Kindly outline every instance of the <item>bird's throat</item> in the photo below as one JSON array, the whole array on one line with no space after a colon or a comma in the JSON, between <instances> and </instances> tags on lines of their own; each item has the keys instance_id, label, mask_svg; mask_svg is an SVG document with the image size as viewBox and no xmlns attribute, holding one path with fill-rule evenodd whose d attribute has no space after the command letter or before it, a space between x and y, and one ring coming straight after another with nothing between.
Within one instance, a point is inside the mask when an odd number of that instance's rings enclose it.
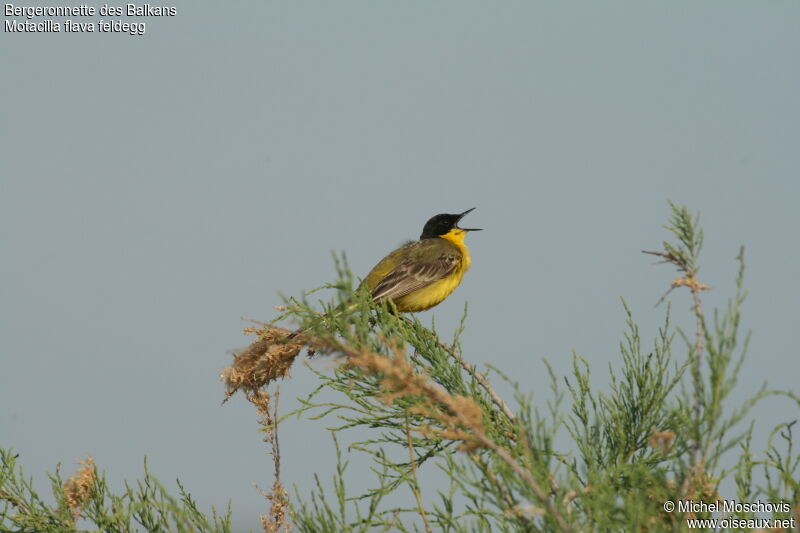
<instances>
[{"instance_id":1,"label":"bird's throat","mask_svg":"<svg viewBox=\"0 0 800 533\"><path fill-rule=\"evenodd\" d=\"M465 247L464 241L467 231L457 228L452 228L448 233L438 236L455 244L460 247Z\"/></svg>"},{"instance_id":2,"label":"bird's throat","mask_svg":"<svg viewBox=\"0 0 800 533\"><path fill-rule=\"evenodd\" d=\"M463 269L466 270L471 265L471 260L468 248L464 242L467 231L459 228L453 228L447 233L438 237L450 241L458 247L462 254L462 259Z\"/></svg>"}]
</instances>

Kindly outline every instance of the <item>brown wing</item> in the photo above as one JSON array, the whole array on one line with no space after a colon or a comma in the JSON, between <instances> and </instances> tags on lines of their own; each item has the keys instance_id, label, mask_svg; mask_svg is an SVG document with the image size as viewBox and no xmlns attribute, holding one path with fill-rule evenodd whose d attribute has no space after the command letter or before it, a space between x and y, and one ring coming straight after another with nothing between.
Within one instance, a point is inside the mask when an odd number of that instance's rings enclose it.
<instances>
[{"instance_id":1,"label":"brown wing","mask_svg":"<svg viewBox=\"0 0 800 533\"><path fill-rule=\"evenodd\" d=\"M377 284L371 293L374 301L388 298L396 299L444 278L454 270L460 258L455 253L447 252L439 255L435 260L422 262L417 259L410 259L400 264Z\"/></svg>"}]
</instances>

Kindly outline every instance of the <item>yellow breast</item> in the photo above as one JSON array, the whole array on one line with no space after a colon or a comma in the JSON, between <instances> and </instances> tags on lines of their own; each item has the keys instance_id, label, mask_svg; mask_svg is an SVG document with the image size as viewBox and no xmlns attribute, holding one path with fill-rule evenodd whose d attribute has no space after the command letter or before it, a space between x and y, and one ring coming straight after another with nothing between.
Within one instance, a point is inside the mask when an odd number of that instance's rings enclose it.
<instances>
[{"instance_id":1,"label":"yellow breast","mask_svg":"<svg viewBox=\"0 0 800 533\"><path fill-rule=\"evenodd\" d=\"M453 271L446 277L429 285L398 298L394 302L400 312L414 312L426 310L438 304L448 297L459 285L465 273L471 265L471 260L468 249L464 242L465 230L453 229L447 234L440 236L456 245L461 253L460 258Z\"/></svg>"}]
</instances>

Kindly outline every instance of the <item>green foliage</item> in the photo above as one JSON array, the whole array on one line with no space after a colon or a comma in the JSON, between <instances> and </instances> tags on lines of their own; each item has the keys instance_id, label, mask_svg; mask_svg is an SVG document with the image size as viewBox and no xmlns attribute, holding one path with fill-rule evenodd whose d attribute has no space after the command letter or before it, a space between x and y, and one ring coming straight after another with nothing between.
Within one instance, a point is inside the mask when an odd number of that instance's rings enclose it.
<instances>
[{"instance_id":1,"label":"green foliage","mask_svg":"<svg viewBox=\"0 0 800 533\"><path fill-rule=\"evenodd\" d=\"M739 406L728 402L746 354L749 332L741 342L741 308L746 296L743 286L744 254L740 251L736 293L723 310L713 312L708 321L701 305L701 292L709 288L697 280L704 234L697 215L671 202L672 214L667 228L676 240L663 242L663 251L653 253L683 273L671 288L688 287L697 328L691 335L671 325L668 307L663 325L650 342L644 342L631 310L623 303L627 325L617 362L609 366L610 385L604 390L593 388L588 360L574 355L572 375L558 378L547 364L552 380L552 399L544 406L534 406L516 382L509 382L515 392L516 407L510 411L481 373L462 360L458 336L448 345L416 319L399 318L385 305L372 309L365 295L345 312L330 313L348 301L346 286L336 306L327 307L324 319L300 305L297 313L288 313L303 327L335 342L335 346L351 346L393 358L390 339L402 346L418 373L451 394L468 396L481 408L486 435L497 447L481 446L462 453L457 451L465 442L418 428L436 427L442 421L418 409L432 399L388 389L384 376L357 365L341 364L332 374L319 372L320 386L303 400L302 412L314 419L334 416L333 431L340 435L358 427L369 430L370 439L351 443L352 457L375 464L376 483L366 494L346 495L337 491L340 510L369 500L371 513L348 520L345 512L307 527L297 523L301 531L331 530L358 531L382 527L399 530L490 531L565 530L682 530L686 516L662 510L665 500L715 501L720 483L728 477L737 485L739 499L798 502L797 482L798 454L791 448L791 422L779 426L768 444L767 461L754 461L750 450L752 423L746 423L751 408L768 393L766 386ZM449 490L422 498L426 505L379 506L393 494L413 494L419 487L413 470L436 467L450 480ZM342 396L342 402L315 402L321 392L333 390ZM765 468L767 485L759 488L752 483L756 467ZM740 456L728 456L728 470L720 469L724 455L738 449ZM566 399L558 383L566 384L569 412L560 408ZM676 334L685 341L686 351L674 348ZM563 441L565 431L572 444L556 449L555 443ZM404 450L413 450L413 460L402 460ZM296 517L308 516L308 507L300 506ZM325 501L320 487L313 501ZM781 440L785 446L780 452L773 441ZM351 353L335 349L330 350L349 357Z\"/></svg>"},{"instance_id":2,"label":"green foliage","mask_svg":"<svg viewBox=\"0 0 800 533\"><path fill-rule=\"evenodd\" d=\"M741 308L745 300L743 250L739 252L736 292L723 309L706 314L702 307L702 293L709 288L698 280L703 236L699 216L672 202L668 229L675 237L654 254L682 273L669 289L687 288L691 300L695 331L687 332L672 325L674 312L666 306L663 325L647 341L624 300L625 326L619 357L610 357L608 386L601 389L592 384L592 370L586 358L574 354L571 374L558 377L545 360L551 383L550 398L534 403L522 385L495 368L481 373L463 357L460 339L467 313L449 342L443 342L435 327L425 327L416 316L401 316L387 303L375 305L364 291L358 291L344 258L335 258L339 279L323 288L336 290L332 301L311 304L307 296L288 300L282 319L296 323L306 344L315 355L341 358L334 370L313 370L320 384L301 400L300 409L285 415L329 423L338 462L330 484L315 476L315 487L308 493L295 490L290 518L293 528L305 532L429 531L463 532L572 531L685 531L687 518L709 518L711 513L664 512L664 502L686 500L714 502L725 479L735 488L737 502L788 502L773 517L796 518L800 504L800 456L793 441L797 420L782 421L769 435L764 452L753 451L752 407L766 395L778 395L796 407L800 400L794 393L762 390L739 405L731 405L730 396L736 385L751 335L741 332ZM144 479L118 497L110 493L103 478L94 479L89 497L79 508L80 521L103 531L229 531L229 516L206 518L179 484L179 498L171 497L146 470ZM53 476L54 506L43 502L17 468L11 452L3 452L0 474L0 529L11 531L74 531L75 507L68 504L58 472ZM372 484L364 493L352 493L350 466L354 461L371 466ZM444 481L433 488L420 480L433 471ZM505 401L494 387L500 384L512 393L513 401ZM736 510L735 517L752 519L754 513Z\"/></svg>"},{"instance_id":3,"label":"green foliage","mask_svg":"<svg viewBox=\"0 0 800 533\"><path fill-rule=\"evenodd\" d=\"M126 484L124 493L115 494L109 489L104 475L99 475L93 466L83 469L85 476L82 480L86 492L76 500L72 491L65 484L58 469L50 476L54 504L49 503L36 492L30 479L26 479L21 468L16 463L17 456L11 450L0 450L0 531L19 533L55 533L84 530L89 531L118 532L151 531L227 533L231 531L230 508L220 517L213 509L210 517L200 511L188 492L178 481L178 496L173 496L148 470L145 462L144 477L133 486Z\"/></svg>"},{"instance_id":4,"label":"green foliage","mask_svg":"<svg viewBox=\"0 0 800 533\"><path fill-rule=\"evenodd\" d=\"M671 212L670 222L664 227L676 237L677 243L663 241L664 252L672 257L671 261L682 271L691 276L696 275L699 269L699 255L703 244L704 234L699 224L700 220L699 214L692 215L691 211L685 206L678 205L670 201Z\"/></svg>"}]
</instances>

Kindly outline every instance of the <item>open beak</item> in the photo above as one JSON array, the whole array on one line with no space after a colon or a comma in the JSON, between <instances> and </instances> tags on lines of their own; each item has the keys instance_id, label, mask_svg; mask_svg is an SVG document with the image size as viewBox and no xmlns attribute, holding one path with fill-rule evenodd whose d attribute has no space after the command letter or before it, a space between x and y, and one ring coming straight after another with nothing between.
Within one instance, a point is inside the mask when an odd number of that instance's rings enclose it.
<instances>
[{"instance_id":1,"label":"open beak","mask_svg":"<svg viewBox=\"0 0 800 533\"><path fill-rule=\"evenodd\" d=\"M466 215L476 209L474 206L473 208L469 209L458 215L458 222ZM480 228L458 228L467 231L482 231L482 229Z\"/></svg>"}]
</instances>

